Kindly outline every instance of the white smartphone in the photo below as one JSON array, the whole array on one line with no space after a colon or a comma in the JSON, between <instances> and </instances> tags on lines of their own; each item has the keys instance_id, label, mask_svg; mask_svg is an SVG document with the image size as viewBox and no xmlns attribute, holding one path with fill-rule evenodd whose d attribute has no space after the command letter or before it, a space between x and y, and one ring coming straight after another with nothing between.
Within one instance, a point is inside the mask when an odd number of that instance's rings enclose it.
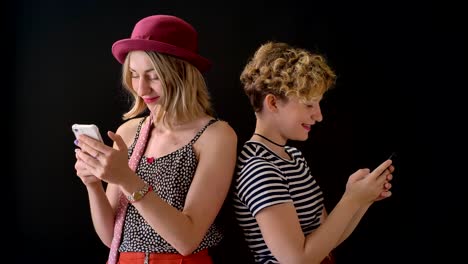
<instances>
[{"instance_id":1,"label":"white smartphone","mask_svg":"<svg viewBox=\"0 0 468 264\"><path fill-rule=\"evenodd\" d=\"M103 142L103 140L98 127L94 124L73 124L72 127L73 132L76 138L78 138L79 135L84 134L93 138L101 142Z\"/></svg>"}]
</instances>

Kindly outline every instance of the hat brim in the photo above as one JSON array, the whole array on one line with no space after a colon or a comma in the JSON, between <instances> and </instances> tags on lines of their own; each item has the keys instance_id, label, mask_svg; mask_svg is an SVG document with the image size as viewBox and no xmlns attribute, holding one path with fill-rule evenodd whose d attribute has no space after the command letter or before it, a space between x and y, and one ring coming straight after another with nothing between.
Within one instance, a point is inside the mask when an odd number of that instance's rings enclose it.
<instances>
[{"instance_id":1,"label":"hat brim","mask_svg":"<svg viewBox=\"0 0 468 264\"><path fill-rule=\"evenodd\" d=\"M140 39L124 39L118 41L113 44L112 49L112 53L117 60L122 64L123 64L128 53L128 52L136 50L153 51L170 55L187 61L193 65L201 72L205 72L211 68L212 63L207 59L191 51L162 42L152 40Z\"/></svg>"}]
</instances>

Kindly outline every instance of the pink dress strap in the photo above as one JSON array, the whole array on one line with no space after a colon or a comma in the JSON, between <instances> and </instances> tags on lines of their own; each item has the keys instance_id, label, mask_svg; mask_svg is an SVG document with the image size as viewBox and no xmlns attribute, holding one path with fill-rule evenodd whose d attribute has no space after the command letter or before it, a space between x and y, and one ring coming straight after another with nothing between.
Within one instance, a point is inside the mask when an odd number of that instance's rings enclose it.
<instances>
[{"instance_id":1,"label":"pink dress strap","mask_svg":"<svg viewBox=\"0 0 468 264\"><path fill-rule=\"evenodd\" d=\"M112 241L108 260L107 264L116 264L118 259L119 254L118 249L120 245L121 240L124 221L128 205L128 200L122 192L120 195L119 206L118 205L114 226L114 233ZM129 160L129 167L134 171L135 171L145 150L151 128L153 122L151 113L148 121L143 125L132 154Z\"/></svg>"}]
</instances>

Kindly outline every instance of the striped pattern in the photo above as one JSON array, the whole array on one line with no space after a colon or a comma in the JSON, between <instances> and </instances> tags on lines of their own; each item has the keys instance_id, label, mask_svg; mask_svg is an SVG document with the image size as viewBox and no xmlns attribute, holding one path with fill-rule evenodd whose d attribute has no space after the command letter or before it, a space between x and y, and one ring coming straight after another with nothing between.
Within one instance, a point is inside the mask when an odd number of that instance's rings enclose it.
<instances>
[{"instance_id":1,"label":"striped pattern","mask_svg":"<svg viewBox=\"0 0 468 264\"><path fill-rule=\"evenodd\" d=\"M238 158L234 191L233 202L237 220L244 233L248 245L257 263L279 263L273 256L263 240L259 227L255 219L255 215L264 208L278 204L292 202L295 206L302 230L306 236L319 226L323 206L323 196L319 186L316 181L310 174L309 168L301 152L296 148L288 146L284 148L292 160L284 160L259 142L248 141L244 145Z\"/></svg>"}]
</instances>

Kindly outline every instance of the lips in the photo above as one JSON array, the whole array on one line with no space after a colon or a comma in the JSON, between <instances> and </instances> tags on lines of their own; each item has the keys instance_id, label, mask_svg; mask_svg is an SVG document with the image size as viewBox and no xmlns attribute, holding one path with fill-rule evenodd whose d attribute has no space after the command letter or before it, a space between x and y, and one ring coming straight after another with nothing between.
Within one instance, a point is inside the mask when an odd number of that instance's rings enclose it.
<instances>
[{"instance_id":1,"label":"lips","mask_svg":"<svg viewBox=\"0 0 468 264\"><path fill-rule=\"evenodd\" d=\"M156 102L159 98L159 96L154 96L156 97L143 98L144 102L147 103L152 103Z\"/></svg>"}]
</instances>

